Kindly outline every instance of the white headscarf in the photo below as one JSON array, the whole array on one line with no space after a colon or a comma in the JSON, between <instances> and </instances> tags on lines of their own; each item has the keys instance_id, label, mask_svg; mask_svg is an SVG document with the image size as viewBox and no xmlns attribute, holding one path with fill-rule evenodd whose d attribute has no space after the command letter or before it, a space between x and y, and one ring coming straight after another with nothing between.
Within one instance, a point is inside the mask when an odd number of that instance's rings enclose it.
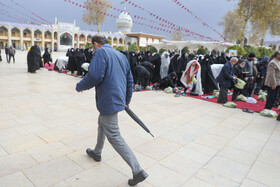
<instances>
[{"instance_id":1,"label":"white headscarf","mask_svg":"<svg viewBox=\"0 0 280 187\"><path fill-rule=\"evenodd\" d=\"M188 84L186 83L187 75L186 77L187 72L189 69L190 68L191 68L191 72L190 73L192 74L194 70L194 69L191 65L194 63L198 65L199 67L196 77L197 80L195 92L197 92L200 94L198 95L203 95L201 80L201 69L200 64L195 60L191 60L193 61L190 61L187 65L186 69L183 74L180 80L185 87L188 88L192 89L194 84L192 83L194 82L192 82Z\"/></svg>"},{"instance_id":2,"label":"white headscarf","mask_svg":"<svg viewBox=\"0 0 280 187\"><path fill-rule=\"evenodd\" d=\"M169 67L170 63L170 57L168 52L164 52L161 57L161 62L160 73L161 79L165 78L168 74ZM165 56L167 53L168 57L166 58Z\"/></svg>"}]
</instances>

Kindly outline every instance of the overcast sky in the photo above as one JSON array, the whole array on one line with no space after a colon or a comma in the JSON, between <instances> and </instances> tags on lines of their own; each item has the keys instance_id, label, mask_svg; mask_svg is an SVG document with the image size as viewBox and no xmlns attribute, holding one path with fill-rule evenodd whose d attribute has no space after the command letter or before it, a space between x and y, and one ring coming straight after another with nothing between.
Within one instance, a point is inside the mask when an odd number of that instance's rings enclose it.
<instances>
[{"instance_id":1,"label":"overcast sky","mask_svg":"<svg viewBox=\"0 0 280 187\"><path fill-rule=\"evenodd\" d=\"M17 2L38 15L53 23L56 16L60 22L71 22L75 19L79 27L84 30L97 30L97 27L85 25L82 20L83 9L62 0L12 0ZM180 26L185 27L200 34L206 35L218 40L222 40L216 33L209 28L205 27L190 14L172 2L172 0L129 0L148 10L153 12L157 15ZM221 33L223 32L223 28L218 25L224 15L230 10L234 9L236 2L224 0L180 0L183 4L199 17ZM162 35L169 39L171 36L165 32L157 31L147 27L134 24L131 32L141 32ZM10 0L1 0L1 2L13 8L11 9L3 8L9 11L11 16L17 15L19 16L26 17L18 12L18 10L32 16L32 14L17 6ZM116 24L116 19L111 18L107 18L105 23L101 27L101 31L110 31L115 32L117 31ZM126 8L128 13L135 15L139 15L148 18L153 18L145 12L129 5L125 3ZM113 7L124 9L124 6L120 2L124 0L110 0L115 3ZM0 21L7 21L18 22L18 21L0 14ZM112 11L110 14L117 16L121 13L116 11ZM71 0L82 4L85 0ZM0 10L3 10L1 3ZM271 39L271 36L266 38ZM139 21L136 18L135 21ZM149 22L141 21L147 23Z\"/></svg>"}]
</instances>

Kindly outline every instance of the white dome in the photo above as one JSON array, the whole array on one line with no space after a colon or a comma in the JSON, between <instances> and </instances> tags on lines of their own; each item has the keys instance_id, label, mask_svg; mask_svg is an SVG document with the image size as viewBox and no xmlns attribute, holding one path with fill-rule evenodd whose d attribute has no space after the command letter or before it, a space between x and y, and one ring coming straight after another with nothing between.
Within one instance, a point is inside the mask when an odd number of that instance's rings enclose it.
<instances>
[{"instance_id":1,"label":"white dome","mask_svg":"<svg viewBox=\"0 0 280 187\"><path fill-rule=\"evenodd\" d=\"M119 32L130 33L133 25L131 16L126 12L122 12L119 16L116 22L117 26L117 28Z\"/></svg>"}]
</instances>

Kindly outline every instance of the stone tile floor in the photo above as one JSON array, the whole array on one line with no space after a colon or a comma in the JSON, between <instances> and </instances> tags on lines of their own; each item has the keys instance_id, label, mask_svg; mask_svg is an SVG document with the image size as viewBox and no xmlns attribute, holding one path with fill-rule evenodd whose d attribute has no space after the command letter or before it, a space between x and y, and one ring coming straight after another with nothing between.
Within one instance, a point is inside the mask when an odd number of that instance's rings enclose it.
<instances>
[{"instance_id":1,"label":"stone tile floor","mask_svg":"<svg viewBox=\"0 0 280 187\"><path fill-rule=\"evenodd\" d=\"M228 109L216 104L188 98L177 98L161 92L148 92L134 93L131 105L131 109L135 111L151 130L156 138L152 138L133 122L125 112L119 113L119 124L124 138L136 154L142 166L149 174L149 178L138 186L148 186L171 187L184 186L205 187L209 186L224 187L238 186L247 187L267 186L280 187L280 126L275 120L262 117L257 114L247 114L238 109ZM7 187L26 186L51 186L56 187L75 186L96 187L127 186L127 181L131 174L130 168L126 164L107 142L104 149L102 163L96 163L85 155L85 148L95 146L98 113L95 107L94 90L76 94L75 85L80 79L43 69L34 74L28 74L26 69L26 52L18 51L16 55L17 64L8 64L4 61L0 63L0 186ZM54 53L54 58L64 55L62 53Z\"/></svg>"}]
</instances>

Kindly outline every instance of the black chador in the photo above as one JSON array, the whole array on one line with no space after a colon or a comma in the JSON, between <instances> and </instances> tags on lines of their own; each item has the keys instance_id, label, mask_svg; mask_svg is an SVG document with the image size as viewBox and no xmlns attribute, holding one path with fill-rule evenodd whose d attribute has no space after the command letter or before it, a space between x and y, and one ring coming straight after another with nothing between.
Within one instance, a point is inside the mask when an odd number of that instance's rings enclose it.
<instances>
[{"instance_id":1,"label":"black chador","mask_svg":"<svg viewBox=\"0 0 280 187\"><path fill-rule=\"evenodd\" d=\"M82 69L81 67L82 65L85 61L83 53L81 52L79 48L77 48L75 52L75 56L76 60L75 59L77 70L77 75L82 75Z\"/></svg>"},{"instance_id":2,"label":"black chador","mask_svg":"<svg viewBox=\"0 0 280 187\"><path fill-rule=\"evenodd\" d=\"M68 66L67 67L70 72L71 70L72 75L74 72L75 70L76 72L77 68L76 64L75 51L73 47L72 49L67 52L66 56L70 57L69 58L68 62Z\"/></svg>"},{"instance_id":3,"label":"black chador","mask_svg":"<svg viewBox=\"0 0 280 187\"><path fill-rule=\"evenodd\" d=\"M39 69L39 65L38 61L39 63L40 54L38 54L38 52L35 46L32 46L30 50L27 55L27 62L28 68L28 72L32 73L36 73L36 69L37 70Z\"/></svg>"},{"instance_id":4,"label":"black chador","mask_svg":"<svg viewBox=\"0 0 280 187\"><path fill-rule=\"evenodd\" d=\"M144 89L148 86L149 86L150 80L150 72L143 66L139 65L135 67L135 73L134 71L135 77L135 84L137 84L141 85Z\"/></svg>"},{"instance_id":5,"label":"black chador","mask_svg":"<svg viewBox=\"0 0 280 187\"><path fill-rule=\"evenodd\" d=\"M217 82L214 77L211 68L211 66L213 63L211 58L210 55L206 55L203 60L200 61L201 71L201 80L202 86L204 93L212 93L213 91L218 89Z\"/></svg>"},{"instance_id":6,"label":"black chador","mask_svg":"<svg viewBox=\"0 0 280 187\"><path fill-rule=\"evenodd\" d=\"M164 78L160 81L159 87L160 89L164 89L168 87L170 87L174 88L176 84L177 76L175 72L172 72L169 74Z\"/></svg>"}]
</instances>

